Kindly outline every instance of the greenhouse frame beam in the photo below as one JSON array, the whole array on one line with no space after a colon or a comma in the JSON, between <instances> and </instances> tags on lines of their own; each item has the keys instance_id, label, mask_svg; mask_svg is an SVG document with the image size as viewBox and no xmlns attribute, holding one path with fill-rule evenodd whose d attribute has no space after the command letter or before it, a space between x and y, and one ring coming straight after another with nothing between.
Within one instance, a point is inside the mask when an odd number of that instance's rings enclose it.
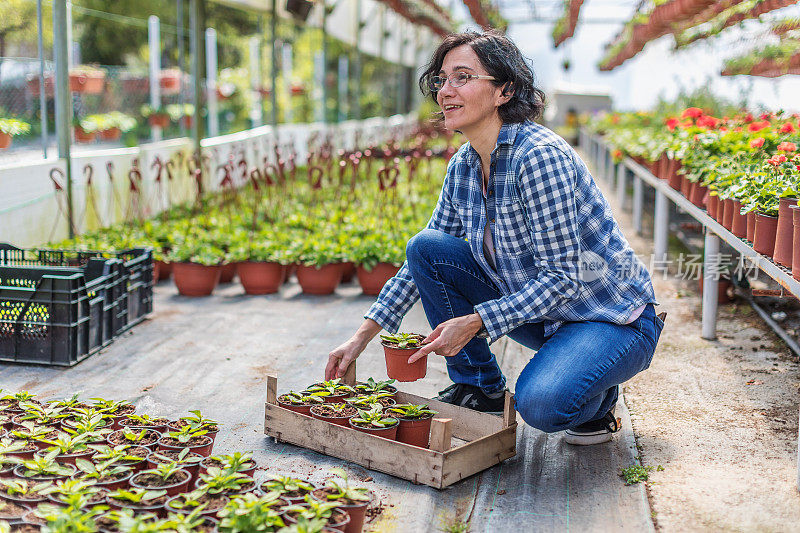
<instances>
[{"instance_id":1,"label":"greenhouse frame beam","mask_svg":"<svg viewBox=\"0 0 800 533\"><path fill-rule=\"evenodd\" d=\"M55 71L55 117L58 146L58 157L64 160L67 203L68 235L70 239L75 236L71 155L71 128L72 116L71 97L69 89L68 30L67 0L53 0L52 8L53 24L53 36Z\"/></svg>"},{"instance_id":2,"label":"greenhouse frame beam","mask_svg":"<svg viewBox=\"0 0 800 533\"><path fill-rule=\"evenodd\" d=\"M190 44L192 56L191 70L194 87L193 104L195 108L195 119L192 126L192 136L194 143L194 148L199 157L203 135L202 106L202 96L204 88L203 77L204 73L203 66L205 61L204 52L204 47L205 7L204 0L190 0Z\"/></svg>"}]
</instances>

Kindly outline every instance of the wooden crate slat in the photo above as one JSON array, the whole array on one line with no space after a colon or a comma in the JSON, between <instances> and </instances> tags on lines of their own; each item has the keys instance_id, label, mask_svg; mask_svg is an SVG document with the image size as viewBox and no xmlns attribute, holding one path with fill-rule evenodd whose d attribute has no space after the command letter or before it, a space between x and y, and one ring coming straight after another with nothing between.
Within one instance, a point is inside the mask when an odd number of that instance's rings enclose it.
<instances>
[{"instance_id":1,"label":"wooden crate slat","mask_svg":"<svg viewBox=\"0 0 800 533\"><path fill-rule=\"evenodd\" d=\"M431 409L437 412L436 417L452 419L452 436L467 441L473 441L491 433L495 433L504 429L503 418L495 415L486 414L461 407L399 391L395 398L398 403L428 404Z\"/></svg>"},{"instance_id":2,"label":"wooden crate slat","mask_svg":"<svg viewBox=\"0 0 800 533\"><path fill-rule=\"evenodd\" d=\"M493 466L516 455L516 423L514 425L495 433L450 450L444 453L442 480L442 485L447 486Z\"/></svg>"}]
</instances>

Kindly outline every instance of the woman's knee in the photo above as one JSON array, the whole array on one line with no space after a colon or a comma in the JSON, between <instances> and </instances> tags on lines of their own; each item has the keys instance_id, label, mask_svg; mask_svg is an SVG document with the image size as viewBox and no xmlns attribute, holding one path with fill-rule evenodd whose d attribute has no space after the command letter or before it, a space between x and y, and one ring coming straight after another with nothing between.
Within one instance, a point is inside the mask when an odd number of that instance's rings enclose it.
<instances>
[{"instance_id":1,"label":"woman's knee","mask_svg":"<svg viewBox=\"0 0 800 533\"><path fill-rule=\"evenodd\" d=\"M406 257L410 264L417 263L424 260L433 251L441 247L446 234L440 231L426 228L415 235L408 241L406 248Z\"/></svg>"},{"instance_id":2,"label":"woman's knee","mask_svg":"<svg viewBox=\"0 0 800 533\"><path fill-rule=\"evenodd\" d=\"M521 388L519 382L515 395L515 406L522 419L529 425L544 432L551 433L567 429L572 426L576 415L568 399L558 388L546 384L530 383Z\"/></svg>"}]
</instances>

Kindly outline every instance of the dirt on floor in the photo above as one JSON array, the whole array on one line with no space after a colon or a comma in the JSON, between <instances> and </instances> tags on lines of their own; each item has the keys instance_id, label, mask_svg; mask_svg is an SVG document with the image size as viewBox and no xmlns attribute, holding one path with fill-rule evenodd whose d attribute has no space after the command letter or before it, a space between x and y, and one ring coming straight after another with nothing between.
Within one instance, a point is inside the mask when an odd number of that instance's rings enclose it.
<instances>
[{"instance_id":1,"label":"dirt on floor","mask_svg":"<svg viewBox=\"0 0 800 533\"><path fill-rule=\"evenodd\" d=\"M773 333L746 301L740 300L719 307L717 341L701 339L701 298L697 282L654 275L655 293L660 304L656 312L667 311L667 321L650 368L627 383L624 388L643 465L652 466L647 487L657 531L800 531L800 499L797 464L800 371L797 356ZM615 214L637 254L650 256L653 241L635 236L629 213L621 213L615 204ZM613 204L614 196L605 185L604 192Z\"/></svg>"}]
</instances>

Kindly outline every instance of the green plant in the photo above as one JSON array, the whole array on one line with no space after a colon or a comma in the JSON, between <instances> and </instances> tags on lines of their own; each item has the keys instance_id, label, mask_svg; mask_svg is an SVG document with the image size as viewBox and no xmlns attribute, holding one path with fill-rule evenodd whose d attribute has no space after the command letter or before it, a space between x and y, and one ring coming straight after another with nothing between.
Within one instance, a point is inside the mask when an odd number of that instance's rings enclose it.
<instances>
[{"instance_id":1,"label":"green plant","mask_svg":"<svg viewBox=\"0 0 800 533\"><path fill-rule=\"evenodd\" d=\"M355 388L357 392L362 392L367 394L371 394L381 392L390 392L391 389L394 389L393 385L396 380L392 379L381 381L376 381L374 378L370 377L366 382L357 384Z\"/></svg>"},{"instance_id":2,"label":"green plant","mask_svg":"<svg viewBox=\"0 0 800 533\"><path fill-rule=\"evenodd\" d=\"M398 424L398 420L392 417L385 416L379 406L369 411L359 409L357 416L350 419L356 425L367 427L382 428L390 427Z\"/></svg>"},{"instance_id":3,"label":"green plant","mask_svg":"<svg viewBox=\"0 0 800 533\"><path fill-rule=\"evenodd\" d=\"M52 485L48 482L41 482L37 483L29 480L8 478L0 478L0 486L2 491L11 496L21 498L32 497L41 494L46 494L45 490Z\"/></svg>"},{"instance_id":4,"label":"green plant","mask_svg":"<svg viewBox=\"0 0 800 533\"><path fill-rule=\"evenodd\" d=\"M220 520L219 530L223 533L251 533L272 531L286 526L276 507L279 502L277 496L266 495L260 498L253 494L249 493L231 499L228 505L218 513Z\"/></svg>"},{"instance_id":5,"label":"green plant","mask_svg":"<svg viewBox=\"0 0 800 533\"><path fill-rule=\"evenodd\" d=\"M355 392L352 386L341 383L341 378L336 378L336 379L325 381L310 386L305 390L313 395L318 392L326 392L330 395L338 395Z\"/></svg>"},{"instance_id":6,"label":"green plant","mask_svg":"<svg viewBox=\"0 0 800 533\"><path fill-rule=\"evenodd\" d=\"M181 471L181 467L177 463L171 462L165 463L160 463L155 469L147 471L152 473L157 474L162 480L167 481Z\"/></svg>"},{"instance_id":7,"label":"green plant","mask_svg":"<svg viewBox=\"0 0 800 533\"><path fill-rule=\"evenodd\" d=\"M289 392L281 395L279 399L285 403L297 405L320 404L325 403L323 398L320 394L314 395L293 391L289 391Z\"/></svg>"},{"instance_id":8,"label":"green plant","mask_svg":"<svg viewBox=\"0 0 800 533\"><path fill-rule=\"evenodd\" d=\"M382 407L381 399L391 397L393 393L385 392L379 392L369 395L361 395L345 399L345 402L362 409L371 410L377 405Z\"/></svg>"},{"instance_id":9,"label":"green plant","mask_svg":"<svg viewBox=\"0 0 800 533\"><path fill-rule=\"evenodd\" d=\"M398 333L396 334L380 335L381 340L395 345L399 348L412 348L421 346L425 337L419 334L403 333Z\"/></svg>"},{"instance_id":10,"label":"green plant","mask_svg":"<svg viewBox=\"0 0 800 533\"><path fill-rule=\"evenodd\" d=\"M649 478L649 474L654 468L652 465L645 466L636 464L626 468L622 468L620 476L625 480L626 485L636 484L642 481L647 481ZM659 464L655 469L658 471L662 471L663 467Z\"/></svg>"},{"instance_id":11,"label":"green plant","mask_svg":"<svg viewBox=\"0 0 800 533\"><path fill-rule=\"evenodd\" d=\"M0 118L0 133L4 133L13 137L16 136L28 134L32 128L29 123L17 119L5 118Z\"/></svg>"},{"instance_id":12,"label":"green plant","mask_svg":"<svg viewBox=\"0 0 800 533\"><path fill-rule=\"evenodd\" d=\"M16 439L29 440L39 440L55 430L51 427L45 426L36 426L32 421L21 422L21 428L15 428L10 431L10 435Z\"/></svg>"},{"instance_id":13,"label":"green plant","mask_svg":"<svg viewBox=\"0 0 800 533\"><path fill-rule=\"evenodd\" d=\"M198 528L206 522L205 517L201 514L204 507L201 505L188 514L170 513L166 520L166 525L170 531L174 531L176 533L190 533L198 530Z\"/></svg>"},{"instance_id":14,"label":"green plant","mask_svg":"<svg viewBox=\"0 0 800 533\"><path fill-rule=\"evenodd\" d=\"M191 416L184 416L179 419L185 422L190 426L197 428L202 428L210 430L215 430L219 427L219 422L210 418L206 418L202 415L200 410L190 410Z\"/></svg>"},{"instance_id":15,"label":"green plant","mask_svg":"<svg viewBox=\"0 0 800 533\"><path fill-rule=\"evenodd\" d=\"M371 497L368 489L359 487L351 487L349 484L348 476L345 470L341 468L331 468L329 471L339 478L339 482L335 478L327 479L326 488L335 490L335 492L327 495L327 500L343 500L349 503L370 501Z\"/></svg>"},{"instance_id":16,"label":"green plant","mask_svg":"<svg viewBox=\"0 0 800 533\"><path fill-rule=\"evenodd\" d=\"M171 431L167 433L168 436L176 440L182 444L188 443L193 439L199 438L205 436L207 432L205 429L201 429L190 425L187 425L176 431Z\"/></svg>"},{"instance_id":17,"label":"green plant","mask_svg":"<svg viewBox=\"0 0 800 533\"><path fill-rule=\"evenodd\" d=\"M119 489L109 492L108 497L121 502L142 506L153 500L163 497L168 493L164 490L151 490L135 488L130 489Z\"/></svg>"},{"instance_id":18,"label":"green plant","mask_svg":"<svg viewBox=\"0 0 800 533\"><path fill-rule=\"evenodd\" d=\"M334 501L322 502L316 500L309 495L305 495L303 504L298 504L285 507L284 511L288 513L297 513L298 517L301 516L311 520L318 519L329 519L333 513L333 510L339 507L339 503Z\"/></svg>"},{"instance_id":19,"label":"green plant","mask_svg":"<svg viewBox=\"0 0 800 533\"><path fill-rule=\"evenodd\" d=\"M93 402L92 406L104 413L111 415L115 415L121 410L131 405L130 401L124 400L115 401L97 397L89 399Z\"/></svg>"},{"instance_id":20,"label":"green plant","mask_svg":"<svg viewBox=\"0 0 800 533\"><path fill-rule=\"evenodd\" d=\"M435 415L436 412L429 409L427 404L420 405L408 404L397 404L386 409L387 411L398 414L401 418L408 419L415 419L426 418Z\"/></svg>"},{"instance_id":21,"label":"green plant","mask_svg":"<svg viewBox=\"0 0 800 533\"><path fill-rule=\"evenodd\" d=\"M22 475L29 478L43 476L68 476L74 473L72 469L55 461L59 451L55 450L49 452L44 456L39 456L35 455L30 459L21 461L21 465L25 467Z\"/></svg>"},{"instance_id":22,"label":"green plant","mask_svg":"<svg viewBox=\"0 0 800 533\"><path fill-rule=\"evenodd\" d=\"M132 444L137 445L144 441L146 437L150 434L148 429L142 429L138 431L133 430L128 427L123 427L120 431L123 438L125 442Z\"/></svg>"},{"instance_id":23,"label":"green plant","mask_svg":"<svg viewBox=\"0 0 800 533\"><path fill-rule=\"evenodd\" d=\"M67 455L70 454L74 454L86 451L88 448L86 442L89 440L90 434L86 433L72 436L66 433L59 432L57 438L53 439L47 439L43 438L37 440L51 445L47 449L49 452L54 450L61 454Z\"/></svg>"},{"instance_id":24,"label":"green plant","mask_svg":"<svg viewBox=\"0 0 800 533\"><path fill-rule=\"evenodd\" d=\"M281 529L281 533L317 533L325 531L327 524L327 520L323 518L310 519L300 515L298 518L296 523Z\"/></svg>"},{"instance_id":25,"label":"green plant","mask_svg":"<svg viewBox=\"0 0 800 533\"><path fill-rule=\"evenodd\" d=\"M209 494L232 493L240 493L243 487L253 482L252 478L238 472L229 472L217 467L209 467L206 473L200 475L200 479L204 484Z\"/></svg>"},{"instance_id":26,"label":"green plant","mask_svg":"<svg viewBox=\"0 0 800 533\"><path fill-rule=\"evenodd\" d=\"M201 462L204 458L191 453L190 448L183 448L177 455L176 459L173 459L157 451L153 453L151 460L162 462L173 463L183 466L189 466Z\"/></svg>"},{"instance_id":27,"label":"green plant","mask_svg":"<svg viewBox=\"0 0 800 533\"><path fill-rule=\"evenodd\" d=\"M200 501L201 499L208 494L208 488L205 485L190 492L181 493L181 498L173 499L169 501L168 506L173 509L184 509L191 508L196 510L199 509L201 510L206 508L207 504Z\"/></svg>"},{"instance_id":28,"label":"green plant","mask_svg":"<svg viewBox=\"0 0 800 533\"><path fill-rule=\"evenodd\" d=\"M280 494L293 493L298 494L311 492L314 488L311 484L303 480L291 477L292 476L277 476L272 474L268 476L268 480L262 483L262 490L266 489L267 492L276 492Z\"/></svg>"},{"instance_id":29,"label":"green plant","mask_svg":"<svg viewBox=\"0 0 800 533\"><path fill-rule=\"evenodd\" d=\"M232 472L239 472L251 467L254 463L252 458L253 452L236 452L232 454L211 456L210 459L222 464L225 471Z\"/></svg>"},{"instance_id":30,"label":"green plant","mask_svg":"<svg viewBox=\"0 0 800 533\"><path fill-rule=\"evenodd\" d=\"M76 459L76 467L81 472L84 479L95 480L118 478L122 474L126 474L132 471L130 466L118 464L114 464L120 459L116 457L104 461L99 463L94 463L84 459Z\"/></svg>"}]
</instances>

